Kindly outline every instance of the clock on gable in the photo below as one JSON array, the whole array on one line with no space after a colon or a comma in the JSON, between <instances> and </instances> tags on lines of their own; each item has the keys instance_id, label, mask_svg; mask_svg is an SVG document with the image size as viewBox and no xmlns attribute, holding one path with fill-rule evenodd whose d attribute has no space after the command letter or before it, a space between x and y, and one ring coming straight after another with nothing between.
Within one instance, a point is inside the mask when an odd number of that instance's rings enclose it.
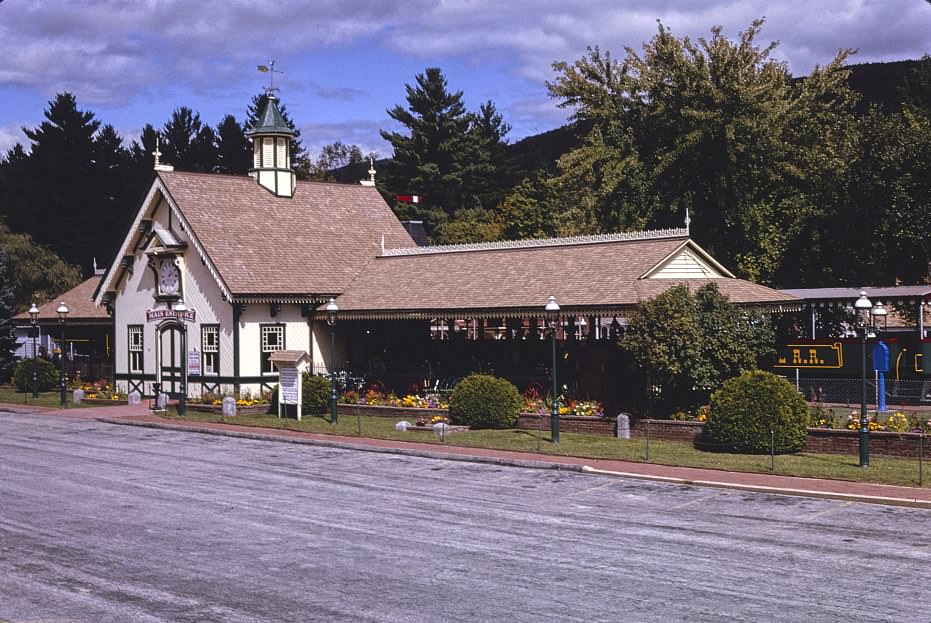
<instances>
[{"instance_id":1,"label":"clock on gable","mask_svg":"<svg viewBox=\"0 0 931 623\"><path fill-rule=\"evenodd\" d=\"M163 258L159 263L157 272L158 282L158 293L160 297L171 298L179 298L181 290L181 272L179 267L173 258Z\"/></svg>"}]
</instances>

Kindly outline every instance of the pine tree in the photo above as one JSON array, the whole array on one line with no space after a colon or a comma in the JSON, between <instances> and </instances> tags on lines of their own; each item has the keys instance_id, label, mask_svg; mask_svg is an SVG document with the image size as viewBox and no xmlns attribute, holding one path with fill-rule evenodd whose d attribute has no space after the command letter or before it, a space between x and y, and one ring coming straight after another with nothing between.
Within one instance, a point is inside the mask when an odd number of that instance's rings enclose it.
<instances>
[{"instance_id":1,"label":"pine tree","mask_svg":"<svg viewBox=\"0 0 931 623\"><path fill-rule=\"evenodd\" d=\"M45 112L45 120L36 128L23 130L31 142L29 154L21 148L12 150L5 162L0 165L3 189L0 210L11 230L31 234L39 243L52 246L61 257L89 269L94 258L107 254L112 246L107 229L114 220L122 222L124 211L133 209L126 202L136 200L137 191L130 191L121 179L122 171L113 164L122 160L126 155L115 132L111 128L97 138L100 122L95 119L93 112L79 110L74 95L62 92L52 100Z\"/></svg>"},{"instance_id":2,"label":"pine tree","mask_svg":"<svg viewBox=\"0 0 931 623\"><path fill-rule=\"evenodd\" d=\"M240 174L244 175L252 165L253 152L250 142L245 135L245 130L236 120L233 115L226 115L221 121L217 128L217 171L225 173Z\"/></svg>"},{"instance_id":3,"label":"pine tree","mask_svg":"<svg viewBox=\"0 0 931 623\"><path fill-rule=\"evenodd\" d=\"M163 144L161 148L166 163L181 171L211 172L218 166L218 160L216 134L210 126L202 123L199 113L194 112L189 108L183 106L173 111L170 119L163 127L162 134Z\"/></svg>"},{"instance_id":4,"label":"pine tree","mask_svg":"<svg viewBox=\"0 0 931 623\"><path fill-rule=\"evenodd\" d=\"M510 129L490 100L481 105L477 113L466 112L462 91L451 92L441 69L434 67L415 77L415 85L406 85L407 107L396 105L387 114L407 128L407 133L381 131L381 136L392 144L394 154L389 167L384 185L389 194L416 195L425 197L425 204L396 206L396 212L421 219L430 224L428 232L442 226L444 220L453 219L440 237L460 240L471 225L482 225L479 239L501 234L501 227L489 227L489 213L503 198L505 189L511 182L510 168L506 163L504 137Z\"/></svg>"},{"instance_id":5,"label":"pine tree","mask_svg":"<svg viewBox=\"0 0 931 623\"><path fill-rule=\"evenodd\" d=\"M381 136L391 144L395 153L387 175L387 186L395 193L425 196L431 207L441 209L449 216L462 207L478 207L468 203L463 196L465 160L464 156L467 149L467 135L470 120L462 100L462 91L449 92L446 79L440 68L432 67L415 77L416 86L406 85L407 108L397 105L387 111L389 116L407 128L409 135L381 130Z\"/></svg>"}]
</instances>

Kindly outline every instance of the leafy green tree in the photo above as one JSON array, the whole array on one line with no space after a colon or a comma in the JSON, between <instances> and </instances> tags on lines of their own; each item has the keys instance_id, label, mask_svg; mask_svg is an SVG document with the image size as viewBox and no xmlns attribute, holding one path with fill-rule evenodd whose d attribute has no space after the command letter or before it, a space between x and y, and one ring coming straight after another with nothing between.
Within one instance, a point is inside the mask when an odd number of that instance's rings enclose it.
<instances>
[{"instance_id":1,"label":"leafy green tree","mask_svg":"<svg viewBox=\"0 0 931 623\"><path fill-rule=\"evenodd\" d=\"M36 243L29 234L14 233L0 220L0 248L5 252L7 269L5 286L3 290L11 292L12 298L11 306L14 315L26 310L33 301L39 304L49 301L55 296L76 286L81 281L81 273L78 267L66 263L47 247Z\"/></svg>"},{"instance_id":2,"label":"leafy green tree","mask_svg":"<svg viewBox=\"0 0 931 623\"><path fill-rule=\"evenodd\" d=\"M350 166L354 172L358 172L358 167L352 166L368 162L358 145L348 145L337 141L323 146L316 161L311 165L309 179L317 181L346 181L346 175L342 176L338 173ZM375 154L370 154L371 158L375 159Z\"/></svg>"},{"instance_id":3,"label":"leafy green tree","mask_svg":"<svg viewBox=\"0 0 931 623\"><path fill-rule=\"evenodd\" d=\"M503 227L496 219L492 212L479 208L458 210L453 219L439 226L435 231L434 239L437 244L460 244L486 242L494 241L502 239Z\"/></svg>"},{"instance_id":4,"label":"leafy green tree","mask_svg":"<svg viewBox=\"0 0 931 623\"><path fill-rule=\"evenodd\" d=\"M755 43L763 22L756 20L732 42L716 26L709 39L677 38L660 23L657 35L639 53L629 48L622 63L595 47L574 64L554 63L558 77L547 85L551 95L573 110L575 120L592 126L587 142L561 158L558 177L559 203L566 205L588 186L570 219L585 232L633 228L680 226L686 208L692 213L692 233L709 251L756 280L772 281L784 274L783 265L790 243L817 230L817 225L841 203L845 181L844 172L854 134L851 110L855 100L842 66L850 51L841 51L833 61L804 81L794 81L785 64L770 59L775 43L762 48Z\"/></svg>"},{"instance_id":5,"label":"leafy green tree","mask_svg":"<svg viewBox=\"0 0 931 623\"><path fill-rule=\"evenodd\" d=\"M910 110L927 118L931 118L931 55L926 54L922 58L918 67L913 70L905 79L904 94L905 107Z\"/></svg>"},{"instance_id":6,"label":"leafy green tree","mask_svg":"<svg viewBox=\"0 0 931 623\"><path fill-rule=\"evenodd\" d=\"M547 179L542 172L536 172L515 186L498 207L498 213L503 224L503 238L510 240L551 237L556 235L559 211L551 206Z\"/></svg>"},{"instance_id":7,"label":"leafy green tree","mask_svg":"<svg viewBox=\"0 0 931 623\"><path fill-rule=\"evenodd\" d=\"M731 304L718 290L715 283L700 287L693 296L685 285L677 285L641 305L628 319L628 330L620 342L621 348L631 354L645 376L648 387L661 388L655 407L658 412L670 413L678 409L691 409L706 402L711 393L726 380L745 370L755 369L773 354L773 333L769 319L761 314L755 314Z\"/></svg>"},{"instance_id":8,"label":"leafy green tree","mask_svg":"<svg viewBox=\"0 0 931 623\"><path fill-rule=\"evenodd\" d=\"M252 166L253 162L253 151L251 143L246 137L244 128L236 120L234 116L228 114L221 121L216 130L217 144L217 165L216 170L219 172L245 175Z\"/></svg>"},{"instance_id":9,"label":"leafy green tree","mask_svg":"<svg viewBox=\"0 0 931 623\"><path fill-rule=\"evenodd\" d=\"M0 244L0 382L7 383L12 376L14 365L13 357L16 346L15 332L12 321L13 313L13 293L10 283L5 249Z\"/></svg>"}]
</instances>

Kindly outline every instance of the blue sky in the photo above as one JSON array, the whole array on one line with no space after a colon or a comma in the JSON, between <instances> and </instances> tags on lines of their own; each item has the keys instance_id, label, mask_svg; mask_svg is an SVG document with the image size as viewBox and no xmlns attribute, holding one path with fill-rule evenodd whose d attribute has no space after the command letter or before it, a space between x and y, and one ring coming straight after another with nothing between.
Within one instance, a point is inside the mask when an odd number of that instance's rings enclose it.
<instances>
[{"instance_id":1,"label":"blue sky","mask_svg":"<svg viewBox=\"0 0 931 623\"><path fill-rule=\"evenodd\" d=\"M546 95L545 81L554 77L551 64L558 60L572 61L584 55L587 45L598 45L620 58L628 46L637 50L656 33L658 18L678 36L703 37L717 24L732 40L756 18L767 18L758 44L780 41L773 55L798 76L830 61L841 47L859 49L850 62L871 62L918 58L931 52L931 3L927 0L835 0L781 1L749 0L412 0L216 1L140 0L0 0L0 149L4 152L17 141L27 143L19 128L37 126L48 102L58 91L73 91L81 108L92 110L102 122L114 125L127 141L136 137L145 122L160 127L178 106L189 106L213 126L228 112L243 120L247 103L268 81L255 67L274 59L284 74L279 77L280 96L313 155L321 145L340 140L386 156L391 154L378 129L396 129L385 110L404 101L404 85L429 66L442 67L453 90L462 90L470 110L490 98L512 126L511 141L563 125L569 113Z\"/></svg>"}]
</instances>

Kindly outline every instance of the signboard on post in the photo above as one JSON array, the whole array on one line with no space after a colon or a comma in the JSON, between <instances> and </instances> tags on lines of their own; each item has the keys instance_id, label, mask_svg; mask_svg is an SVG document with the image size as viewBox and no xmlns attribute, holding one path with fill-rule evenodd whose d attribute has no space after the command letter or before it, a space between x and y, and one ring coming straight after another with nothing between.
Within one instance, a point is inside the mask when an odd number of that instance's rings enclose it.
<instances>
[{"instance_id":1,"label":"signboard on post","mask_svg":"<svg viewBox=\"0 0 931 623\"><path fill-rule=\"evenodd\" d=\"M278 417L282 417L285 405L296 405L296 419L301 420L302 398L302 385L301 381L302 375L307 369L310 358L307 352L302 350L298 351L280 350L271 354L270 360L277 369L279 373L278 402Z\"/></svg>"},{"instance_id":2,"label":"signboard on post","mask_svg":"<svg viewBox=\"0 0 931 623\"><path fill-rule=\"evenodd\" d=\"M188 363L187 370L189 375L201 375L201 359L200 352L195 349L188 351Z\"/></svg>"}]
</instances>

